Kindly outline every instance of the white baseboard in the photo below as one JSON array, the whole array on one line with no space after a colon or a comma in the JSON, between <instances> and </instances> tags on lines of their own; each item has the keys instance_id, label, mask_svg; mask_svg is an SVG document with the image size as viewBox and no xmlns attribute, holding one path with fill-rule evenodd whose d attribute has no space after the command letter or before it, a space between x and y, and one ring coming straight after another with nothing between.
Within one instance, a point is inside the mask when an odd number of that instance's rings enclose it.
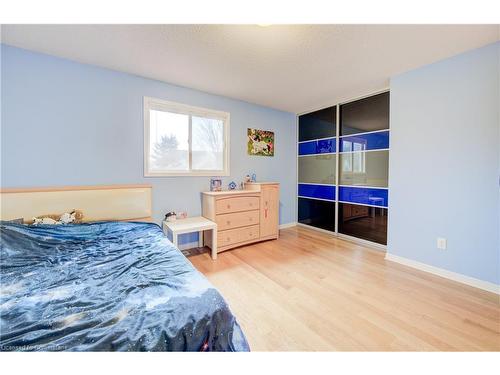
<instances>
[{"instance_id":1,"label":"white baseboard","mask_svg":"<svg viewBox=\"0 0 500 375\"><path fill-rule=\"evenodd\" d=\"M413 260L388 253L386 253L385 259L391 261L395 262L429 273L461 283L484 290L500 295L500 285L495 284L490 282L481 280L468 276L443 269Z\"/></svg>"},{"instance_id":2,"label":"white baseboard","mask_svg":"<svg viewBox=\"0 0 500 375\"><path fill-rule=\"evenodd\" d=\"M291 222L289 223L281 224L279 225L279 229L284 229L296 226L298 224L295 222Z\"/></svg>"}]
</instances>

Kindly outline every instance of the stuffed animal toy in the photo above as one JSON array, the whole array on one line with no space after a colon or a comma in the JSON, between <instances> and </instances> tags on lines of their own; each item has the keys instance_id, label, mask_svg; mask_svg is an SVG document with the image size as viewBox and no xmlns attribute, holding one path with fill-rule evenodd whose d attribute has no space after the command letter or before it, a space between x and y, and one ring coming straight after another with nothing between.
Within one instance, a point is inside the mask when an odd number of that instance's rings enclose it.
<instances>
[{"instance_id":1,"label":"stuffed animal toy","mask_svg":"<svg viewBox=\"0 0 500 375\"><path fill-rule=\"evenodd\" d=\"M55 224L59 224L61 223L55 220L50 217L33 217L33 223L34 225L45 224L53 225Z\"/></svg>"},{"instance_id":2,"label":"stuffed animal toy","mask_svg":"<svg viewBox=\"0 0 500 375\"><path fill-rule=\"evenodd\" d=\"M60 224L81 223L83 216L83 212L79 210L73 210L73 211L59 215L52 214L48 215L44 215L37 217L33 217L33 225L44 224L55 225Z\"/></svg>"},{"instance_id":3,"label":"stuffed animal toy","mask_svg":"<svg viewBox=\"0 0 500 375\"><path fill-rule=\"evenodd\" d=\"M77 210L73 210L72 212L68 213L64 213L60 216L59 221L63 224L75 223L79 223L81 222L83 218L83 214L81 211Z\"/></svg>"},{"instance_id":4,"label":"stuffed animal toy","mask_svg":"<svg viewBox=\"0 0 500 375\"><path fill-rule=\"evenodd\" d=\"M70 213L63 213L60 217L59 222L63 224L67 224L71 223L75 221L75 211L74 211Z\"/></svg>"},{"instance_id":5,"label":"stuffed animal toy","mask_svg":"<svg viewBox=\"0 0 500 375\"><path fill-rule=\"evenodd\" d=\"M84 215L82 211L80 210L74 210L70 213L73 215L74 215L74 219L73 223L78 224L82 222L84 217Z\"/></svg>"}]
</instances>

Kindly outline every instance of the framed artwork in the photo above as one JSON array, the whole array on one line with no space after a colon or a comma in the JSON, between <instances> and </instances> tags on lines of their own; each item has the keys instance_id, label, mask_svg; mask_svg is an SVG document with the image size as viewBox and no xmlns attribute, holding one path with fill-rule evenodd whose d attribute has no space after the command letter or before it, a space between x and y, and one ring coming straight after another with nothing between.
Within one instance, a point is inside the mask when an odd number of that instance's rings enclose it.
<instances>
[{"instance_id":1,"label":"framed artwork","mask_svg":"<svg viewBox=\"0 0 500 375\"><path fill-rule=\"evenodd\" d=\"M274 156L274 132L270 131L255 129L248 128L247 131L248 142L247 151L249 155L266 156Z\"/></svg>"},{"instance_id":2,"label":"framed artwork","mask_svg":"<svg viewBox=\"0 0 500 375\"><path fill-rule=\"evenodd\" d=\"M211 178L210 183L210 191L221 191L222 189L222 180L219 178Z\"/></svg>"}]
</instances>

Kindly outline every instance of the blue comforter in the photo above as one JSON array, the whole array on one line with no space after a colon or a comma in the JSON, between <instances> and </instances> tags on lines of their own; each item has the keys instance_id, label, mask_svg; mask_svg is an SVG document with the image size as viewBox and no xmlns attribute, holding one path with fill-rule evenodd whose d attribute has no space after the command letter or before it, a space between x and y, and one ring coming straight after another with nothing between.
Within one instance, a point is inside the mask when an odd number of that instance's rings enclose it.
<instances>
[{"instance_id":1,"label":"blue comforter","mask_svg":"<svg viewBox=\"0 0 500 375\"><path fill-rule=\"evenodd\" d=\"M103 222L77 225L29 226L14 224L1 224L0 271L0 350L56 351L60 350L79 351L248 351L249 346L238 324L221 295L189 262L163 234L158 225L146 223Z\"/></svg>"}]
</instances>

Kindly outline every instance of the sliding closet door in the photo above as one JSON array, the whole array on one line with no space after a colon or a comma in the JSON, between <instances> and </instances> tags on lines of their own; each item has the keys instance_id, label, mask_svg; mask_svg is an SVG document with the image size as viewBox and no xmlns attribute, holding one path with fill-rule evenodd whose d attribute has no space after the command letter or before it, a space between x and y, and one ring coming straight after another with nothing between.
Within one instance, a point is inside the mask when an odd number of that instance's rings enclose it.
<instances>
[{"instance_id":1,"label":"sliding closet door","mask_svg":"<svg viewBox=\"0 0 500 375\"><path fill-rule=\"evenodd\" d=\"M338 232L351 236L385 245L387 241L388 173L389 151L389 92L340 105L339 146Z\"/></svg>"},{"instance_id":2,"label":"sliding closet door","mask_svg":"<svg viewBox=\"0 0 500 375\"><path fill-rule=\"evenodd\" d=\"M335 203L336 181L336 129L337 106L333 106L325 109L299 116L298 123L298 222L331 231L335 231Z\"/></svg>"}]
</instances>

